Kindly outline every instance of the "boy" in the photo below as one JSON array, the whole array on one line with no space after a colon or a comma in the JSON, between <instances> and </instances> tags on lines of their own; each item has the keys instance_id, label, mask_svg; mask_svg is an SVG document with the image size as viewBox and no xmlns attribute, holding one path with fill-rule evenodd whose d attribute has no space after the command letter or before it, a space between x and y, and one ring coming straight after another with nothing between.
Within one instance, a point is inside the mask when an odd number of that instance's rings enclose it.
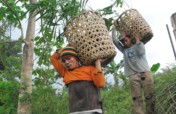
<instances>
[{"instance_id":1,"label":"boy","mask_svg":"<svg viewBox=\"0 0 176 114\"><path fill-rule=\"evenodd\" d=\"M71 46L67 46L64 48L56 51L50 58L51 62L56 70L60 75L63 79L64 82L68 88L69 92L69 108L70 114L101 114L103 113L102 106L102 102L101 100L99 88L101 88L105 87L105 80L103 72L99 70L94 66L83 66L80 64L78 54L75 48ZM95 63L96 65L103 61L99 58Z\"/></svg>"},{"instance_id":2,"label":"boy","mask_svg":"<svg viewBox=\"0 0 176 114\"><path fill-rule=\"evenodd\" d=\"M112 35L113 41L116 47L123 53L124 57L124 67L125 75L129 78L131 90L131 93L133 101L133 110L135 114L145 114L143 103L142 89L144 93L145 102L146 106L146 113L149 114L154 114L154 109L153 90L153 78L150 73L150 69L147 61L145 52L145 48L144 44L140 41L141 37L142 36L138 33L137 32L135 36L135 40L133 39L132 39L131 35L127 32L122 33L119 38L119 41L117 41L116 35L115 31L116 32L115 28L113 28Z\"/></svg>"}]
</instances>

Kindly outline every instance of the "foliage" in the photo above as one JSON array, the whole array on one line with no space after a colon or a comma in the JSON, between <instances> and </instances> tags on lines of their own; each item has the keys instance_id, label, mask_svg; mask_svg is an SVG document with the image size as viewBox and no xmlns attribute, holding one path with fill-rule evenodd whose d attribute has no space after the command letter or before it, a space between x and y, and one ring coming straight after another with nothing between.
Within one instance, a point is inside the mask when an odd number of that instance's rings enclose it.
<instances>
[{"instance_id":1,"label":"foliage","mask_svg":"<svg viewBox=\"0 0 176 114\"><path fill-rule=\"evenodd\" d=\"M119 83L121 79L124 83L126 80L126 78L123 78L126 76L122 76L121 78L121 74L124 74L120 71L121 69L122 67L123 69L124 64L123 66L124 62L123 60L119 61L121 62L117 64L113 59L109 64L105 66L104 70L104 74L106 75L110 74L113 75L115 84L113 85L118 86L119 86Z\"/></svg>"},{"instance_id":2,"label":"foliage","mask_svg":"<svg viewBox=\"0 0 176 114\"><path fill-rule=\"evenodd\" d=\"M119 61L121 62L117 64L113 59L106 67L105 65L105 74L109 74L109 73L113 74L115 72L119 72L121 69L122 68L124 67L124 61L123 60Z\"/></svg>"},{"instance_id":3,"label":"foliage","mask_svg":"<svg viewBox=\"0 0 176 114\"><path fill-rule=\"evenodd\" d=\"M26 3L26 1L25 0L21 0L21 3L18 3L18 0L10 0L4 1L6 0L1 0L0 3L0 7L1 5L0 9L1 13L0 14L0 20L3 21L7 21L12 24L16 27L20 28L22 27L20 22L19 24L19 21L23 19L24 19L26 15L25 16L25 11L22 9L24 9L24 5L21 5L22 2Z\"/></svg>"},{"instance_id":4,"label":"foliage","mask_svg":"<svg viewBox=\"0 0 176 114\"><path fill-rule=\"evenodd\" d=\"M32 114L68 114L68 96L65 90L64 89L62 93L58 93L56 94L55 90L52 88L51 87L37 86L38 87L34 88L32 96L33 101L32 102Z\"/></svg>"},{"instance_id":5,"label":"foliage","mask_svg":"<svg viewBox=\"0 0 176 114\"><path fill-rule=\"evenodd\" d=\"M0 80L5 80L14 81L19 79L20 75L21 63L21 59L17 57L9 56L11 57L7 57L3 59L3 64L5 65L5 69L0 72Z\"/></svg>"},{"instance_id":6,"label":"foliage","mask_svg":"<svg viewBox=\"0 0 176 114\"><path fill-rule=\"evenodd\" d=\"M17 111L18 97L19 83L14 81L0 81L0 103L1 101L0 106L0 114L16 114Z\"/></svg>"},{"instance_id":7,"label":"foliage","mask_svg":"<svg viewBox=\"0 0 176 114\"><path fill-rule=\"evenodd\" d=\"M56 90L49 86L45 86L41 85L43 86L38 86L34 87L32 95L32 113L35 114L68 114L68 99L67 88L63 89L62 93L56 93ZM156 110L156 114L173 114L176 110L175 98L176 96L176 77L175 79L176 71L176 67L171 68L173 69L168 69L161 73L155 74L154 76L155 84L155 88ZM123 86L113 87L109 87L101 90L101 95L103 99L103 105L104 113L107 114L131 114L132 106L131 108L132 103L131 99L129 82L127 81ZM0 104L5 104L2 106L0 106L0 113L7 114L8 114L10 110L12 112L9 114L16 114L17 100L18 95L19 83L14 83L14 81L2 82L1 80L0 85L0 96L1 102ZM124 78L124 75L120 75L123 76Z\"/></svg>"},{"instance_id":8,"label":"foliage","mask_svg":"<svg viewBox=\"0 0 176 114\"><path fill-rule=\"evenodd\" d=\"M0 3L0 12L1 10L0 17L0 27L1 25L0 32L1 36L0 37L0 65L0 80L11 80L11 81L16 79L20 76L21 62L21 58L19 54L20 54L22 50L21 51L22 43L21 38L20 38L17 40L12 40L11 31L13 27L19 26L17 18L15 16L14 12L18 11L21 7L16 4L14 0L3 1L1 0ZM19 15L23 15L23 12L20 12L19 10L19 12L16 16L18 15L20 19L21 18L22 19L23 18ZM13 12L10 11L14 10L13 11ZM16 23L15 21L16 19Z\"/></svg>"},{"instance_id":9,"label":"foliage","mask_svg":"<svg viewBox=\"0 0 176 114\"><path fill-rule=\"evenodd\" d=\"M8 41L10 42L2 44L0 46L0 61L3 66L4 66L2 70L0 70L0 77L1 75L0 79L3 80L11 80L11 81L16 79L19 78L20 74L21 66L21 58L19 54L21 53L21 49L22 43L19 41L12 41L11 39L7 38L5 40L5 38L1 40L0 41L1 42L9 40Z\"/></svg>"},{"instance_id":10,"label":"foliage","mask_svg":"<svg viewBox=\"0 0 176 114\"><path fill-rule=\"evenodd\" d=\"M159 73L155 75L155 90L156 106L156 110L158 113L159 114L174 114L176 111L176 68L174 65L174 67L170 69L166 69L163 73Z\"/></svg>"},{"instance_id":11,"label":"foliage","mask_svg":"<svg viewBox=\"0 0 176 114\"><path fill-rule=\"evenodd\" d=\"M56 78L54 77L56 77L54 73L54 69L50 70L52 69L45 68L47 69L41 68L36 68L34 72L33 70L33 75L35 75L35 78L33 78L34 85L37 86L43 86L41 85L46 86L48 86L53 84L54 83L55 83Z\"/></svg>"},{"instance_id":12,"label":"foliage","mask_svg":"<svg viewBox=\"0 0 176 114\"><path fill-rule=\"evenodd\" d=\"M102 90L101 92L103 100L103 105L104 113L107 114L130 114L132 109L131 106L131 97L130 92L129 85L125 85L121 87L114 87Z\"/></svg>"},{"instance_id":13,"label":"foliage","mask_svg":"<svg viewBox=\"0 0 176 114\"><path fill-rule=\"evenodd\" d=\"M112 28L114 18L117 18L116 15L112 15L117 13L113 10L113 8L122 7L123 3L123 0L115 0L114 3L102 9L97 10L101 13L100 14L104 17L104 20L108 30L110 30L111 26Z\"/></svg>"}]
</instances>

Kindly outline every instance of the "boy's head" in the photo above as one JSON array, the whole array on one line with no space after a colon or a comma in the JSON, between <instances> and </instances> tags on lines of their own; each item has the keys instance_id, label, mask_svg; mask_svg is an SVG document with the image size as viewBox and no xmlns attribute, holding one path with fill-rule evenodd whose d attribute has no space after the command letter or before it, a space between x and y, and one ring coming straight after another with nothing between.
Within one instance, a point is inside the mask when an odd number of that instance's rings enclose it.
<instances>
[{"instance_id":1,"label":"boy's head","mask_svg":"<svg viewBox=\"0 0 176 114\"><path fill-rule=\"evenodd\" d=\"M122 42L125 47L129 47L133 44L135 43L131 36L129 32L125 32L123 33L119 36L119 40Z\"/></svg>"},{"instance_id":2,"label":"boy's head","mask_svg":"<svg viewBox=\"0 0 176 114\"><path fill-rule=\"evenodd\" d=\"M60 54L60 59L61 61L68 70L72 70L80 66L79 61L78 53L77 52L75 48L71 46L65 46L67 47L63 48Z\"/></svg>"}]
</instances>

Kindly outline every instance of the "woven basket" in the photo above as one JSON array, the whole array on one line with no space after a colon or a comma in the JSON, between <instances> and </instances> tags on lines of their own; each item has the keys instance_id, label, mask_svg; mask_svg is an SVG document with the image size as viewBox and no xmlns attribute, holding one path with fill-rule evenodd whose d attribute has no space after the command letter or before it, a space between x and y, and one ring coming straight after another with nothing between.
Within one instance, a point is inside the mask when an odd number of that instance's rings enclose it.
<instances>
[{"instance_id":1,"label":"woven basket","mask_svg":"<svg viewBox=\"0 0 176 114\"><path fill-rule=\"evenodd\" d=\"M115 29L121 33L125 31L128 31L131 35L133 39L134 37L136 33L136 32L140 32L142 37L141 41L144 43L146 43L153 37L153 33L150 26L149 25L139 12L135 9L129 9L131 10L127 10L120 15L118 19L115 20L114 25L117 28Z\"/></svg>"},{"instance_id":2,"label":"woven basket","mask_svg":"<svg viewBox=\"0 0 176 114\"><path fill-rule=\"evenodd\" d=\"M68 42L76 48L80 57L82 64L87 65L93 65L96 59L107 59L107 62L104 64L107 64L115 57L116 53L114 45L112 39L109 34L107 28L103 19L97 12L93 11L82 11L73 18L66 26L64 30L64 33L67 38Z\"/></svg>"}]
</instances>

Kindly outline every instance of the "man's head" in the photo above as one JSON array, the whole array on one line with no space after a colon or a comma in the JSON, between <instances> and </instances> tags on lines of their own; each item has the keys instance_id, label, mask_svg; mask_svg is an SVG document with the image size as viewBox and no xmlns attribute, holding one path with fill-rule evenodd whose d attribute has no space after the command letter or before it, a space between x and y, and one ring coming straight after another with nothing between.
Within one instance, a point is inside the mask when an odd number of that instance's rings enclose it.
<instances>
[{"instance_id":1,"label":"man's head","mask_svg":"<svg viewBox=\"0 0 176 114\"><path fill-rule=\"evenodd\" d=\"M60 54L60 59L61 61L68 70L72 70L80 66L79 61L78 53L77 52L75 48L71 46L65 46L67 47L63 48Z\"/></svg>"}]
</instances>

